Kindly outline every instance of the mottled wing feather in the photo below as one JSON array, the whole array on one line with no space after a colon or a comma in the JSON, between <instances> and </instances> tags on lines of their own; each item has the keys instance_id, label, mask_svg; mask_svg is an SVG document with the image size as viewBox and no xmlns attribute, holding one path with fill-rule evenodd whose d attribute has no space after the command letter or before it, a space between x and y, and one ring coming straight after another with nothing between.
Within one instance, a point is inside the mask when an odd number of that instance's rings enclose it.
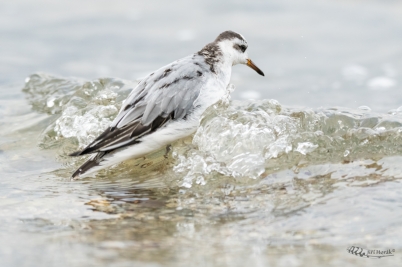
<instances>
[{"instance_id":1,"label":"mottled wing feather","mask_svg":"<svg viewBox=\"0 0 402 267\"><path fill-rule=\"evenodd\" d=\"M192 111L194 107L194 103L197 98L204 83L205 73L206 67L203 66L203 58L198 55L193 55L172 63L160 69L144 78L125 100L119 113L108 129L104 132L83 150L72 154L74 156L103 151L109 151L139 142L138 139L160 128L172 120L182 119Z\"/></svg>"}]
</instances>

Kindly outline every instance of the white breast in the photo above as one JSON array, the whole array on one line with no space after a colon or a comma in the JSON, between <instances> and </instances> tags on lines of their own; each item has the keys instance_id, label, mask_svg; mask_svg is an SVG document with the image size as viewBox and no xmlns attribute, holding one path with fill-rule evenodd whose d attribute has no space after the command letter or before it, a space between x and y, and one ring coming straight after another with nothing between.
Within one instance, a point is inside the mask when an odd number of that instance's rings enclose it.
<instances>
[{"instance_id":1,"label":"white breast","mask_svg":"<svg viewBox=\"0 0 402 267\"><path fill-rule=\"evenodd\" d=\"M220 71L216 74L211 73L207 80L206 84L202 88L199 96L195 102L195 106L200 106L201 115L207 108L216 103L220 100L225 97L226 93L227 87L229 83L231 75L231 66L219 66Z\"/></svg>"}]
</instances>

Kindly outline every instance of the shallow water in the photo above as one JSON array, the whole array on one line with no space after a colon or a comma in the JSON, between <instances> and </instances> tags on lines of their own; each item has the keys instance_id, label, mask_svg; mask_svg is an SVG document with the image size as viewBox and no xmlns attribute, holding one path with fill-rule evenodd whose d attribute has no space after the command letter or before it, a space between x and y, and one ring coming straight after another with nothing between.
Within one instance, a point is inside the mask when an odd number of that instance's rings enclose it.
<instances>
[{"instance_id":1,"label":"shallow water","mask_svg":"<svg viewBox=\"0 0 402 267\"><path fill-rule=\"evenodd\" d=\"M129 1L86 1L78 5L70 1L19 1L0 2L0 47L0 136L0 266L302 266L397 266L402 260L402 193L402 100L400 92L402 5L397 1L329 1L322 3L314 0L255 2L233 1L229 4L210 1L197 2ZM219 32L228 29L238 30L250 43L249 55L267 75L264 79L242 65L235 67L230 88L232 97L212 107L205 113L199 129L193 136L176 142L168 150L162 149L143 158L126 162L88 178L70 181L70 174L86 159L67 157L70 153L86 145L100 133L116 115L122 101L139 79L152 70L195 51ZM364 259L348 253L346 249L353 245L369 249L395 249L394 256L380 259Z\"/></svg>"},{"instance_id":2,"label":"shallow water","mask_svg":"<svg viewBox=\"0 0 402 267\"><path fill-rule=\"evenodd\" d=\"M352 245L383 249L396 249L395 257L380 259L390 265L400 261L402 220L400 215L402 188L401 184L402 112L396 109L386 113L375 113L363 107L356 110L343 108L313 109L286 107L275 100L233 101L229 98L208 109L195 136L173 143L168 153L163 149L144 158L123 163L93 177L71 181L70 174L84 159L65 156L90 142L102 128L106 127L118 110L120 101L137 82L106 78L89 81L59 78L42 73L29 76L23 89L25 99L3 100L1 159L3 208L0 213L2 238L9 245L0 247L2 264L13 266L55 265L64 266L88 266L97 265L126 266L134 264L157 266L184 266L193 265L240 266L245 264L281 266L359 264L362 259L347 253L345 249Z\"/></svg>"}]
</instances>

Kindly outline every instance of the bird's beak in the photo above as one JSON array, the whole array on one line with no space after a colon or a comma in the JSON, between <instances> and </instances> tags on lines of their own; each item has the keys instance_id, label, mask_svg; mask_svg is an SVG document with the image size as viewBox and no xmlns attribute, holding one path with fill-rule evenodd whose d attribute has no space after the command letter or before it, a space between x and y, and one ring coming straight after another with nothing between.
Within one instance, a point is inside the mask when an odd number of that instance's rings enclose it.
<instances>
[{"instance_id":1,"label":"bird's beak","mask_svg":"<svg viewBox=\"0 0 402 267\"><path fill-rule=\"evenodd\" d=\"M263 76L265 76L263 72L249 59L247 59L247 64L245 64L254 70L259 74Z\"/></svg>"}]
</instances>

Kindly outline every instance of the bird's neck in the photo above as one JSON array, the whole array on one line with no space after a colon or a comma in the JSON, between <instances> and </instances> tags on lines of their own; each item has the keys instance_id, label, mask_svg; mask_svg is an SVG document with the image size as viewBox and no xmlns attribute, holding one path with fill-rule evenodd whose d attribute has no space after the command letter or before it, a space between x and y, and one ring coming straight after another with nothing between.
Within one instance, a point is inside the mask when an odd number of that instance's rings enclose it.
<instances>
[{"instance_id":1,"label":"bird's neck","mask_svg":"<svg viewBox=\"0 0 402 267\"><path fill-rule=\"evenodd\" d=\"M223 53L223 51L220 46L219 43L214 42L208 44L196 54L203 56L205 61L210 67L210 71L219 76L220 72L227 72L227 69L231 69L232 64L231 57L226 57L228 56Z\"/></svg>"},{"instance_id":2,"label":"bird's neck","mask_svg":"<svg viewBox=\"0 0 402 267\"><path fill-rule=\"evenodd\" d=\"M208 44L201 50L197 54L203 57L205 61L205 63L209 65L209 68L212 73L217 76L218 80L221 82L223 87L226 88L230 80L231 76L232 65L233 63L230 56L224 54L222 49L218 43L214 42L209 44Z\"/></svg>"}]
</instances>

